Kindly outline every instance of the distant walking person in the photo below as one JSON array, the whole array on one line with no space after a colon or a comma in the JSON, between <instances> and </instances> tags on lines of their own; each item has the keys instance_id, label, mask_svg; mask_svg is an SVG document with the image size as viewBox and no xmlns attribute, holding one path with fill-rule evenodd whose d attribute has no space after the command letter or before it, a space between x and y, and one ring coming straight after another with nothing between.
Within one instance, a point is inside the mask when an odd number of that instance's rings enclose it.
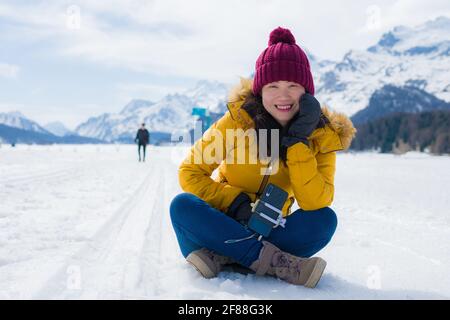
<instances>
[{"instance_id":1,"label":"distant walking person","mask_svg":"<svg viewBox=\"0 0 450 320\"><path fill-rule=\"evenodd\" d=\"M142 123L141 128L138 129L135 140L138 144L138 148L139 162L141 161L141 146L143 150L143 160L145 163L146 147L146 146L149 142L149 133L147 129L145 127L145 123Z\"/></svg>"}]
</instances>

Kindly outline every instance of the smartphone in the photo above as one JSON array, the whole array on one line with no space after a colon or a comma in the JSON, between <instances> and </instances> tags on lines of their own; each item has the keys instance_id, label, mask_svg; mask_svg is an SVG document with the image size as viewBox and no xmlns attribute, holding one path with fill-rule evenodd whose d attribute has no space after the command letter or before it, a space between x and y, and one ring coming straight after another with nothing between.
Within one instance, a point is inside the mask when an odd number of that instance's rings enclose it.
<instances>
[{"instance_id":1,"label":"smartphone","mask_svg":"<svg viewBox=\"0 0 450 320\"><path fill-rule=\"evenodd\" d=\"M265 237L269 237L268 236L275 225L275 223L260 215L263 214L271 219L276 221L282 214L272 209L275 208L280 211L281 211L288 197L288 193L282 189L273 184L268 184L262 194L260 200L256 204L253 209L253 213L249 220L248 227L253 230Z\"/></svg>"}]
</instances>

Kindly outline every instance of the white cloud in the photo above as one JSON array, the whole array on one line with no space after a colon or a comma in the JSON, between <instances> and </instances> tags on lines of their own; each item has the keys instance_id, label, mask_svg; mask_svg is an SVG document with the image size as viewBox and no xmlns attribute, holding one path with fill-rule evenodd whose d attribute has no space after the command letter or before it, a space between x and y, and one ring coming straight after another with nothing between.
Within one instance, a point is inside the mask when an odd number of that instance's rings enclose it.
<instances>
[{"instance_id":1,"label":"white cloud","mask_svg":"<svg viewBox=\"0 0 450 320\"><path fill-rule=\"evenodd\" d=\"M447 0L436 0L425 3L421 0L397 0L393 2L370 5L366 11L366 23L359 28L357 33L367 36L368 33L374 33L378 35L381 32L385 32L399 25L414 26L422 23L425 21L434 19L439 16L450 16L450 7Z\"/></svg>"},{"instance_id":2,"label":"white cloud","mask_svg":"<svg viewBox=\"0 0 450 320\"><path fill-rule=\"evenodd\" d=\"M383 16L383 28L388 29L395 27L393 26L402 25L413 26L424 22L424 21L433 19L439 16L450 16L450 9L449 2L445 0L436 0L425 3L423 0L397 0L392 5L387 7Z\"/></svg>"},{"instance_id":3,"label":"white cloud","mask_svg":"<svg viewBox=\"0 0 450 320\"><path fill-rule=\"evenodd\" d=\"M440 0L429 1L425 4L420 0L398 0L394 2L386 0L340 1L249 0L245 1L235 0L222 1L194 0L188 2L180 0L130 1L93 1L81 0L63 4L51 0L28 6L0 4L0 14L20 22L23 37L50 38L55 41L57 54L77 58L106 66L166 76L216 79L228 82L237 81L239 75L248 75L253 69L257 56L266 47L269 33L274 27L283 26L291 29L299 44L320 58L339 59L350 49L364 49L377 42L383 32L398 24L416 24L439 15L450 15L446 1ZM379 9L379 23L376 28L367 29L371 6ZM67 10L71 5L79 9L78 28L69 27L74 16Z\"/></svg>"},{"instance_id":4,"label":"white cloud","mask_svg":"<svg viewBox=\"0 0 450 320\"><path fill-rule=\"evenodd\" d=\"M10 64L0 63L0 77L10 78L14 79L18 77L19 71L20 70L19 66Z\"/></svg>"}]
</instances>

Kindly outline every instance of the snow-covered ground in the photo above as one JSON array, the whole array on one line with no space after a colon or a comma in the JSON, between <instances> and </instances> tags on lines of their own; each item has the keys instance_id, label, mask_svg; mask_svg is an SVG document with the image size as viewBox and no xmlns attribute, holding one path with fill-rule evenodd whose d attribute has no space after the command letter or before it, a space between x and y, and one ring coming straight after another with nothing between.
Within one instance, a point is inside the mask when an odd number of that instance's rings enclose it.
<instances>
[{"instance_id":1,"label":"snow-covered ground","mask_svg":"<svg viewBox=\"0 0 450 320\"><path fill-rule=\"evenodd\" d=\"M411 153L401 156L367 153L338 155L335 201L332 206L339 216L339 225L334 240L319 254L329 262L324 276L315 290L292 286L276 279L225 272L213 280L202 279L182 258L172 229L168 210L171 199L181 191L177 177L177 167L187 148L177 147L149 147L147 163L137 163L136 147L131 145L69 146L19 146L15 148L3 145L0 149L0 299L58 298L67 299L105 298L124 299L378 299L450 298L450 212L449 208L450 158Z\"/></svg>"}]
</instances>

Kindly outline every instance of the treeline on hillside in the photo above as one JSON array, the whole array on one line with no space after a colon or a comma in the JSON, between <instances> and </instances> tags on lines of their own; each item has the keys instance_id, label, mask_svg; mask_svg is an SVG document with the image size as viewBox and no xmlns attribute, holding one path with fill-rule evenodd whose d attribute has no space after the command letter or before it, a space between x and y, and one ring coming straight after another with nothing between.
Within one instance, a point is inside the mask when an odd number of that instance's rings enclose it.
<instances>
[{"instance_id":1,"label":"treeline on hillside","mask_svg":"<svg viewBox=\"0 0 450 320\"><path fill-rule=\"evenodd\" d=\"M376 120L365 123L356 127L358 131L350 149L355 150L378 150L384 153L403 153L414 150L417 151L427 151L431 153L438 154L450 153L450 111L446 110L437 110L428 112L414 113L395 113Z\"/></svg>"}]
</instances>

